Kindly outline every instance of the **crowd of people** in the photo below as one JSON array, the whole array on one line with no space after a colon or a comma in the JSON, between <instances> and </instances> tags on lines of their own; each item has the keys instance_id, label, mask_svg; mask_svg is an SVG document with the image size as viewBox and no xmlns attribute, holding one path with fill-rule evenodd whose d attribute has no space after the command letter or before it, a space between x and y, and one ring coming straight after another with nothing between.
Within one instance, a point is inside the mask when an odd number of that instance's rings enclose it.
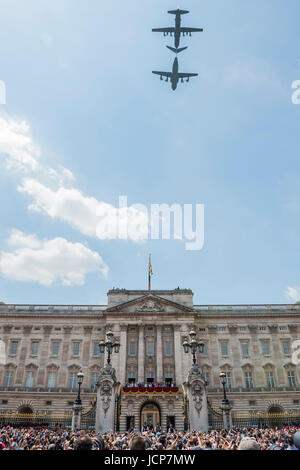
<instances>
[{"instance_id":1,"label":"crowd of people","mask_svg":"<svg viewBox=\"0 0 300 470\"><path fill-rule=\"evenodd\" d=\"M142 432L129 431L124 433L116 432L109 432L101 435L92 430L74 432L69 430L53 429L42 427L35 428L31 427L24 427L18 428L9 426L0 427L0 451L11 450L15 451L22 450L108 450L146 450L150 451L181 450L191 451L198 450L300 450L300 427L288 427L280 429L263 429L253 428L213 430L203 433L197 431L179 432L173 429L165 433L156 431L152 429Z\"/></svg>"}]
</instances>

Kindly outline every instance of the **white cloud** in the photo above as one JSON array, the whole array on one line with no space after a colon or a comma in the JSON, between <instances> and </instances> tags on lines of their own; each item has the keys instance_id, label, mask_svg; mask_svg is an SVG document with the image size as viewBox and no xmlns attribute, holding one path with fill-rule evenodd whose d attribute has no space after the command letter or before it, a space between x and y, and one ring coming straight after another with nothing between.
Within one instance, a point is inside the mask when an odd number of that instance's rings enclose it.
<instances>
[{"instance_id":1,"label":"white cloud","mask_svg":"<svg viewBox=\"0 0 300 470\"><path fill-rule=\"evenodd\" d=\"M295 303L300 301L300 286L298 287L294 287L288 286L287 290L285 291L285 295L288 300Z\"/></svg>"},{"instance_id":2,"label":"white cloud","mask_svg":"<svg viewBox=\"0 0 300 470\"><path fill-rule=\"evenodd\" d=\"M62 220L70 224L84 234L92 237L96 237L102 239L113 239L118 237L118 226L128 226L128 238L135 241L139 241L147 238L148 232L148 213L133 207L116 208L109 204L99 201L95 198L86 196L76 189L67 189L63 187L53 190L38 181L34 179L26 178L18 188L19 191L28 194L33 198L33 202L29 206L30 210L46 214L52 218Z\"/></svg>"},{"instance_id":3,"label":"white cloud","mask_svg":"<svg viewBox=\"0 0 300 470\"><path fill-rule=\"evenodd\" d=\"M49 286L55 283L67 286L78 285L84 285L86 274L99 271L105 278L109 269L98 253L91 250L86 246L80 243L72 243L65 239L60 237L52 239L39 239L33 234L26 234L21 231L14 229L8 241L9 245L13 250L9 252L0 252L0 271L5 278L16 281L31 282L36 282L45 286Z\"/></svg>"},{"instance_id":4,"label":"white cloud","mask_svg":"<svg viewBox=\"0 0 300 470\"><path fill-rule=\"evenodd\" d=\"M29 127L25 121L18 122L14 120L10 120L0 117L0 154L2 154L6 168L11 169L15 169L25 171L25 172L38 170L37 169L39 165L37 158L40 154L38 146L34 143L30 134Z\"/></svg>"}]
</instances>

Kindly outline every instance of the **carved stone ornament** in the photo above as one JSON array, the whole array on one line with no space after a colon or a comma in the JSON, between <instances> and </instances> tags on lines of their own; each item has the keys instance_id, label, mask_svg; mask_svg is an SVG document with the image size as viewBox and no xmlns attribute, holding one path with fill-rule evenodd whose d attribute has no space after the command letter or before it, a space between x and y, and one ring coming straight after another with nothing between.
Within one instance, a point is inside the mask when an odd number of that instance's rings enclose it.
<instances>
[{"instance_id":1,"label":"carved stone ornament","mask_svg":"<svg viewBox=\"0 0 300 470\"><path fill-rule=\"evenodd\" d=\"M101 369L98 381L99 384L103 379L107 378L111 380L112 380L113 383L117 383L115 369L110 365L107 364L106 366Z\"/></svg>"},{"instance_id":2,"label":"carved stone ornament","mask_svg":"<svg viewBox=\"0 0 300 470\"><path fill-rule=\"evenodd\" d=\"M200 383L199 382L195 382L192 386L191 391L192 398L194 403L194 407L199 414L202 408L203 390L203 389Z\"/></svg>"},{"instance_id":3,"label":"carved stone ornament","mask_svg":"<svg viewBox=\"0 0 300 470\"><path fill-rule=\"evenodd\" d=\"M133 400L129 400L127 404L127 411L129 415L132 415L134 410L134 404Z\"/></svg>"},{"instance_id":4,"label":"carved stone ornament","mask_svg":"<svg viewBox=\"0 0 300 470\"><path fill-rule=\"evenodd\" d=\"M197 379L201 378L201 380L203 376L201 367L197 364L196 364L191 367L191 368L188 375L188 382L191 383L193 379Z\"/></svg>"},{"instance_id":5,"label":"carved stone ornament","mask_svg":"<svg viewBox=\"0 0 300 470\"><path fill-rule=\"evenodd\" d=\"M104 412L105 417L110 405L111 401L112 389L111 383L108 381L104 381L100 386L100 395L102 403L102 407Z\"/></svg>"},{"instance_id":6,"label":"carved stone ornament","mask_svg":"<svg viewBox=\"0 0 300 470\"><path fill-rule=\"evenodd\" d=\"M139 311L143 312L145 311L148 312L161 312L165 310L163 306L157 301L150 299L146 300L144 302L137 306L137 310L135 311Z\"/></svg>"}]
</instances>

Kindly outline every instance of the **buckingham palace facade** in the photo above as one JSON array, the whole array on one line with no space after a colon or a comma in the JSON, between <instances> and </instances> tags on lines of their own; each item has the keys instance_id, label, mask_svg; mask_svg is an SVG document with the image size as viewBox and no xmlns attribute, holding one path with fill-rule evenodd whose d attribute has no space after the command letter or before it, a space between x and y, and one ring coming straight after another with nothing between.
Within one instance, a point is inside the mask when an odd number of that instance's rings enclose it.
<instances>
[{"instance_id":1,"label":"buckingham palace facade","mask_svg":"<svg viewBox=\"0 0 300 470\"><path fill-rule=\"evenodd\" d=\"M105 340L106 331L111 330L120 344L120 351L111 358L120 387L119 425L121 430L133 426L140 427L148 418L166 428L171 423L179 429L183 427L184 393L183 385L192 363L192 354L185 354L183 344L192 329L204 344L203 353L197 353L197 359L207 386L207 393L210 410L218 411L224 394L219 374L226 372L226 392L231 404L233 417L244 414L289 413L300 416L300 367L292 361L292 344L300 338L300 304L276 305L194 305L192 290L178 288L174 290L149 291L118 289L108 291L107 305L22 305L0 304L0 338L2 342L2 363L0 367L0 412L4 416L26 413L54 415L71 413L77 390L77 372L82 371L84 376L81 392L82 405L87 409L95 400L98 377L106 359L99 349L99 341ZM148 391L148 386L155 383L159 387L154 399Z\"/></svg>"}]
</instances>

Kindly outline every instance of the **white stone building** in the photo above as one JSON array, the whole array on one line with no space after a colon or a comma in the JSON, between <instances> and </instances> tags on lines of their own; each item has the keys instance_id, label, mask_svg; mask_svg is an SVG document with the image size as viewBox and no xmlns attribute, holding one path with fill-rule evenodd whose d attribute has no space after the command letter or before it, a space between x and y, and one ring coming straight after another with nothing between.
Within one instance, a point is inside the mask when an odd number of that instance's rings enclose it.
<instances>
[{"instance_id":1,"label":"white stone building","mask_svg":"<svg viewBox=\"0 0 300 470\"><path fill-rule=\"evenodd\" d=\"M182 387L192 363L192 355L184 353L182 345L192 328L206 345L204 351L197 359L207 383L208 398L211 409L219 410L223 395L219 374L223 370L227 375L227 394L232 406L233 415L256 413L283 413L300 414L300 367L292 361L292 343L300 338L300 305L244 305L212 306L194 305L192 290L179 288L171 291L139 291L116 289L108 291L108 305L77 306L73 305L0 305L0 339L5 343L5 358L0 359L0 413L5 414L18 412L55 414L71 412L77 391L76 374L82 369L84 376L81 396L84 407L88 407L96 395L96 382L105 359L99 352L98 342L105 339L105 333L110 329L121 343L120 352L112 354L112 362L120 386L118 415L115 421L122 431L132 425L138 428L146 421L153 424L160 422L164 430L170 423L183 430L185 413L184 391ZM151 382L163 385L157 394L141 388L133 393L126 384L144 385Z\"/></svg>"}]
</instances>

